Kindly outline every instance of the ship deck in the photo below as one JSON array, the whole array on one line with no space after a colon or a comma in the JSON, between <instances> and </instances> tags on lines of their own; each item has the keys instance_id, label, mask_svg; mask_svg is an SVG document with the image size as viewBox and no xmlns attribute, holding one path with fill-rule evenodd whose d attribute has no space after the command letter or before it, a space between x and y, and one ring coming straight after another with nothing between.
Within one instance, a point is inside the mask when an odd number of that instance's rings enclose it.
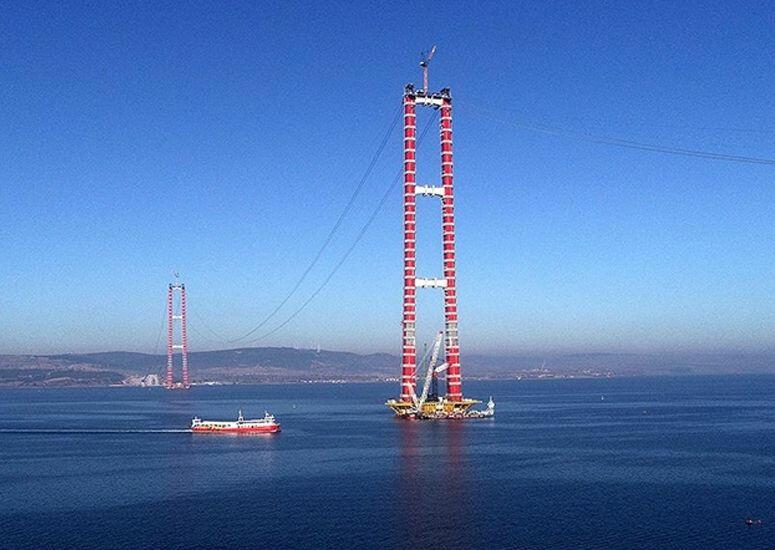
<instances>
[{"instance_id":1,"label":"ship deck","mask_svg":"<svg viewBox=\"0 0 775 550\"><path fill-rule=\"evenodd\" d=\"M441 419L454 418L465 418L467 413L472 406L482 401L468 398L464 398L459 401L452 401L442 397L441 399L433 401L427 401L418 409L413 402L409 402L392 399L388 400L385 404L395 413L397 417L406 418Z\"/></svg>"}]
</instances>

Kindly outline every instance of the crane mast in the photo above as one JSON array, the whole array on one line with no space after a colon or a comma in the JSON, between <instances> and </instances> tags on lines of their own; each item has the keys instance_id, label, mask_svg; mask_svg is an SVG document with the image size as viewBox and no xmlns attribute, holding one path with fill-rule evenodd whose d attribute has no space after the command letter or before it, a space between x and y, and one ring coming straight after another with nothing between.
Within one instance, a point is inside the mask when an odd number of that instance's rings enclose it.
<instances>
[{"instance_id":1,"label":"crane mast","mask_svg":"<svg viewBox=\"0 0 775 550\"><path fill-rule=\"evenodd\" d=\"M423 390L418 405L417 405L420 410L427 399L433 376L435 375L436 370L436 366L439 356L444 333L443 331L439 331L434 341L431 356L426 373Z\"/></svg>"}]
</instances>

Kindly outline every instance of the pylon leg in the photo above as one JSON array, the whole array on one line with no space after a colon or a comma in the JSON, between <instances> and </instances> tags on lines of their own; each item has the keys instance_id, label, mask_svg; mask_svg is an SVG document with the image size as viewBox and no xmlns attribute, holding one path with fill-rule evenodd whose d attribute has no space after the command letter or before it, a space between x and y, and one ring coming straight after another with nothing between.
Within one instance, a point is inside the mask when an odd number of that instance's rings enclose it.
<instances>
[{"instance_id":1,"label":"pylon leg","mask_svg":"<svg viewBox=\"0 0 775 550\"><path fill-rule=\"evenodd\" d=\"M165 387L168 389L172 389L173 385L173 289L171 283L168 288L167 303L167 361Z\"/></svg>"},{"instance_id":2,"label":"pylon leg","mask_svg":"<svg viewBox=\"0 0 775 550\"><path fill-rule=\"evenodd\" d=\"M404 265L403 324L402 366L401 383L401 401L410 402L416 386L416 341L415 334L416 312L416 203L415 193L416 179L416 130L415 97L408 88L403 100L404 122Z\"/></svg>"},{"instance_id":3,"label":"pylon leg","mask_svg":"<svg viewBox=\"0 0 775 550\"><path fill-rule=\"evenodd\" d=\"M447 383L447 398L452 401L461 401L462 395L459 344L458 339L458 319L456 289L455 224L454 217L453 160L452 119L451 99L444 96L440 110L441 173L443 193L442 202L442 223L444 276L446 283L444 290L445 336L445 353L448 366L446 377Z\"/></svg>"},{"instance_id":4,"label":"pylon leg","mask_svg":"<svg viewBox=\"0 0 775 550\"><path fill-rule=\"evenodd\" d=\"M181 285L180 293L181 297L181 348L182 370L182 384L185 389L190 387L188 364L187 326L186 313L186 292L185 285Z\"/></svg>"}]
</instances>

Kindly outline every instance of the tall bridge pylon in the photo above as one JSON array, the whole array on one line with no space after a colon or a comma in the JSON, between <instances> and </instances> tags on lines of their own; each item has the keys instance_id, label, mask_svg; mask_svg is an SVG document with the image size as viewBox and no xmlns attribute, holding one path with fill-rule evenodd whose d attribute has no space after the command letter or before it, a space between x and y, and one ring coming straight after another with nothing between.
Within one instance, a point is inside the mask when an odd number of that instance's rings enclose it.
<instances>
[{"instance_id":1,"label":"tall bridge pylon","mask_svg":"<svg viewBox=\"0 0 775 550\"><path fill-rule=\"evenodd\" d=\"M462 393L456 284L456 262L452 112L452 98L448 87L431 93L428 83L428 65L435 52L435 45L429 55L423 57L420 66L423 71L423 89L416 89L411 83L405 86L403 97L404 132L403 137L403 226L404 248L402 343L400 394L399 399L389 399L386 404L400 417L416 418L456 418L473 417L481 414L468 409L480 401L464 398ZM444 346L445 364L435 367L435 359L427 366L426 387L419 398L417 394L417 358L416 325L417 321L416 298L419 289L441 289L444 294ZM441 202L442 230L443 277L418 277L416 271L416 246L417 214L416 203L418 197L431 197ZM417 181L417 107L429 107L440 112L440 185ZM427 391L428 380L435 381L437 373L445 372L446 396L437 396L431 400Z\"/></svg>"},{"instance_id":2,"label":"tall bridge pylon","mask_svg":"<svg viewBox=\"0 0 775 550\"><path fill-rule=\"evenodd\" d=\"M403 101L404 124L404 277L402 375L401 380L401 402L411 402L416 390L417 351L416 344L416 293L419 288L441 288L444 293L445 344L447 400L459 403L462 399L456 284L455 229L454 212L452 110L450 90L445 88L435 94L424 89L416 90L412 84L405 86ZM416 200L417 196L432 197L441 201L442 218L443 278L419 278L416 273ZM417 172L416 151L417 143L416 110L417 106L431 107L440 110L441 186L418 183L416 177Z\"/></svg>"},{"instance_id":3,"label":"tall bridge pylon","mask_svg":"<svg viewBox=\"0 0 775 550\"><path fill-rule=\"evenodd\" d=\"M168 285L167 302L167 357L165 389L188 389L190 385L188 366L188 351L186 309L186 293L185 284L180 282L176 276L176 281ZM181 359L181 382L175 383L173 371L175 351L180 351ZM179 339L176 344L175 337L175 324L179 322Z\"/></svg>"}]
</instances>

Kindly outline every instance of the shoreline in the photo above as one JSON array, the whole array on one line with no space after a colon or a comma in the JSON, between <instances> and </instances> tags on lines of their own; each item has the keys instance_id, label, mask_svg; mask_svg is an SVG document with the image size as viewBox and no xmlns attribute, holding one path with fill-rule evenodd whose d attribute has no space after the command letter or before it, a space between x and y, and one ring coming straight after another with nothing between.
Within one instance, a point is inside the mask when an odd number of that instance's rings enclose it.
<instances>
[{"instance_id":1,"label":"shoreline","mask_svg":"<svg viewBox=\"0 0 775 550\"><path fill-rule=\"evenodd\" d=\"M618 374L607 376L564 375L531 377L467 377L465 381L476 382L520 382L549 381L591 380L674 378L719 377L764 376L775 376L775 372L725 372L723 373L656 373ZM192 387L275 386L346 385L379 384L398 384L398 379L372 378L374 379L339 379L317 380L276 380L256 382L228 382L206 383L192 383ZM85 389L164 389L164 386L148 386L121 384L111 384L107 385L89 384L0 384L0 390Z\"/></svg>"}]
</instances>

